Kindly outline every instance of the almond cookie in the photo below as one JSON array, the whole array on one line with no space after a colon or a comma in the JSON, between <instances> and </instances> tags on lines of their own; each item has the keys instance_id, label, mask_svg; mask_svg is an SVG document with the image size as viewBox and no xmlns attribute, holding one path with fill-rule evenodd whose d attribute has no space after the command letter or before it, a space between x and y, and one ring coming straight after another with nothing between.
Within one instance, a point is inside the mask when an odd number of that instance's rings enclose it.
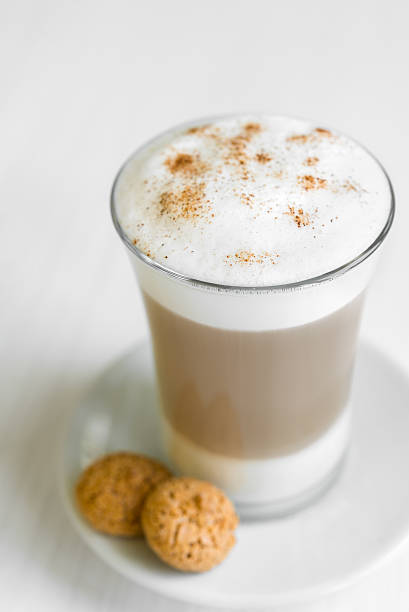
<instances>
[{"instance_id":1,"label":"almond cookie","mask_svg":"<svg viewBox=\"0 0 409 612\"><path fill-rule=\"evenodd\" d=\"M146 499L142 512L142 526L149 546L166 563L179 570L193 572L207 571L224 560L235 542L234 530L238 524L238 519L232 504L222 491L209 483L191 478L171 478L157 487Z\"/></svg>"},{"instance_id":2,"label":"almond cookie","mask_svg":"<svg viewBox=\"0 0 409 612\"><path fill-rule=\"evenodd\" d=\"M144 456L126 452L119 452L104 456L93 463L82 473L76 487L76 497L78 506L83 515L95 529L111 535L132 536L142 535L140 517L143 503L148 493L158 484L172 476L167 468L157 461Z\"/></svg>"}]
</instances>

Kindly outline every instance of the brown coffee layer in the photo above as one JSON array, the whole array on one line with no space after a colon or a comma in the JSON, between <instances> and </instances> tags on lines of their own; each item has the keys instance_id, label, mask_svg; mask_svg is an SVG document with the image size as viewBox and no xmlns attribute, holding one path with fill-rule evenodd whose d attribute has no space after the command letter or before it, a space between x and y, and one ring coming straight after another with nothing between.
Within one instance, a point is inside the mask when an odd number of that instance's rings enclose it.
<instances>
[{"instance_id":1,"label":"brown coffee layer","mask_svg":"<svg viewBox=\"0 0 409 612\"><path fill-rule=\"evenodd\" d=\"M166 418L172 427L192 441L212 452L239 458L262 458L288 454L301 449L320 437L334 422L345 407L349 396L357 333L363 301L362 294L345 306L330 315L305 325L272 331L241 331L220 329L200 324L184 318L165 308L145 294L145 302L151 326L162 406Z\"/></svg>"}]
</instances>

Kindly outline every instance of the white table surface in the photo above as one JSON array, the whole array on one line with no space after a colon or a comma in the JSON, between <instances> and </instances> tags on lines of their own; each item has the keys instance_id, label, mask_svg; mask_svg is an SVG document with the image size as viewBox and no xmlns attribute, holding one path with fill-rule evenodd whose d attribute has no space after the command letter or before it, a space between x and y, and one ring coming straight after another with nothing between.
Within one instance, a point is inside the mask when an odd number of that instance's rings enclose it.
<instances>
[{"instance_id":1,"label":"white table surface","mask_svg":"<svg viewBox=\"0 0 409 612\"><path fill-rule=\"evenodd\" d=\"M0 609L10 611L156 611L189 612L197 608L163 599L127 581L108 568L85 547L65 517L56 489L55 468L63 422L99 371L148 332L141 302L123 247L114 232L108 213L108 194L116 170L129 153L152 134L190 117L238 110L261 109L316 118L355 136L384 161L395 186L399 208L395 225L367 303L362 333L400 362L409 373L408 274L409 191L407 161L409 147L408 28L408 2L235 0L179 1L2 1L0 5L0 159L1 389L0 436ZM409 543L378 572L350 589L299 609L304 612L407 611L409 607Z\"/></svg>"}]
</instances>

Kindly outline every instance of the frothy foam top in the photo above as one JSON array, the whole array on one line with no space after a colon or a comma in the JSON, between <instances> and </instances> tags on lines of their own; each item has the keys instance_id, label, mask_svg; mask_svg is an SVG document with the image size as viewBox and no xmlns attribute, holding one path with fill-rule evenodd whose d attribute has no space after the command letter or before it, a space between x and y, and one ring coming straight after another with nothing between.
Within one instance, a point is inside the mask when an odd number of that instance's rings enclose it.
<instances>
[{"instance_id":1,"label":"frothy foam top","mask_svg":"<svg viewBox=\"0 0 409 612\"><path fill-rule=\"evenodd\" d=\"M228 118L175 131L159 137L127 163L120 176L115 189L116 212L122 228L135 246L153 260L187 276L220 284L258 286L291 283L317 276L343 265L365 251L381 232L389 215L391 195L387 179L379 164L361 147L344 136L306 121L263 115Z\"/></svg>"}]
</instances>

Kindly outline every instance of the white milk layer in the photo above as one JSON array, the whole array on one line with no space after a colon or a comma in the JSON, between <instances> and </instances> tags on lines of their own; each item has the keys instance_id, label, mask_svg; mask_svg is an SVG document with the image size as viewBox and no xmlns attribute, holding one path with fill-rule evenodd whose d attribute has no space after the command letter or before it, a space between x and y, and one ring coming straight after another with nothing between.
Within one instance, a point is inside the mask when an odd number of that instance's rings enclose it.
<instances>
[{"instance_id":1,"label":"white milk layer","mask_svg":"<svg viewBox=\"0 0 409 612\"><path fill-rule=\"evenodd\" d=\"M250 115L217 119L206 124L179 128L156 138L136 153L125 166L116 184L114 198L119 223L131 243L152 260L170 269L196 279L227 285L246 286L265 286L295 282L311 278L338 268L362 253L375 241L385 224L389 213L391 196L388 181L381 167L367 151L343 135L306 121L263 115Z\"/></svg>"},{"instance_id":2,"label":"white milk layer","mask_svg":"<svg viewBox=\"0 0 409 612\"><path fill-rule=\"evenodd\" d=\"M255 291L229 290L225 291L218 289L204 288L193 283L184 283L147 265L131 253L131 263L134 268L143 291L164 307L183 317L201 324L223 329L249 331L277 330L302 325L316 321L336 311L350 302L365 290L376 265L382 247L364 261L346 273L317 284L310 284L292 289Z\"/></svg>"},{"instance_id":3,"label":"white milk layer","mask_svg":"<svg viewBox=\"0 0 409 612\"><path fill-rule=\"evenodd\" d=\"M317 487L332 472L336 469L345 454L349 437L351 409L347 407L331 428L314 443L295 453L284 456L261 460L237 459L210 452L194 443L178 432L163 418L163 433L166 451L175 470L179 473L210 481L221 488L239 505L280 505L283 501L298 497Z\"/></svg>"}]
</instances>

